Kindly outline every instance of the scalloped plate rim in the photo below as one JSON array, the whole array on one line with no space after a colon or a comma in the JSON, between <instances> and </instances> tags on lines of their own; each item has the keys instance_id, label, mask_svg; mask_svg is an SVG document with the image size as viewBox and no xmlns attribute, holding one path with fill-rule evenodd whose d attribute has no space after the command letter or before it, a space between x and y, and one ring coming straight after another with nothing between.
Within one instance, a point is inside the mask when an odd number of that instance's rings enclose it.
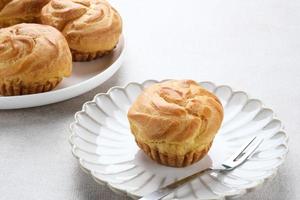
<instances>
[{"instance_id":1,"label":"scalloped plate rim","mask_svg":"<svg viewBox=\"0 0 300 200\"><path fill-rule=\"evenodd\" d=\"M129 86L133 84L141 86L148 82L157 82L155 83L163 82L167 80L172 80L170 79L164 79L160 81L153 79L148 79L141 83L135 82L130 82L123 86L114 86L109 89L106 93L99 93L95 95L91 101L87 101L82 105L82 109L74 114L74 121L70 124L69 129L70 135L68 140L70 145L72 146L72 154L77 160L82 170L93 178L98 184L105 185L115 193L125 195L134 199L140 198L139 197L125 190L120 189L111 185L108 181L104 181L94 176L95 172L88 169L81 164L81 159L73 152L76 146L71 139L74 135L73 130L73 126L78 123L77 116L81 113L85 112L85 108L87 104L92 103L96 103L97 96L106 95L110 95L111 91L115 89L119 89L123 90ZM261 179L251 180L256 183L251 186L252 187L247 187L239 189L239 194L226 194L214 200L220 200L228 197L235 198L239 196L243 196L245 194L255 190L260 187L265 183L273 179L277 175L279 167L284 163L289 150L288 144L289 138L282 123L281 123L280 127L277 132L281 132L285 135L285 139L282 145L284 145L286 149L285 153L281 157L282 161L273 169L269 171L271 171L270 175ZM260 99L251 98L249 94L241 90L234 90L234 88L228 85L218 85L213 82L209 81L201 81L200 83L207 83L212 85L215 87L225 87L230 88L232 93L241 92L247 97L247 101L251 100L255 100L261 103L261 109L269 109L273 112L272 115L272 119L275 119L281 122L277 117L273 109L266 107L264 103Z\"/></svg>"}]
</instances>

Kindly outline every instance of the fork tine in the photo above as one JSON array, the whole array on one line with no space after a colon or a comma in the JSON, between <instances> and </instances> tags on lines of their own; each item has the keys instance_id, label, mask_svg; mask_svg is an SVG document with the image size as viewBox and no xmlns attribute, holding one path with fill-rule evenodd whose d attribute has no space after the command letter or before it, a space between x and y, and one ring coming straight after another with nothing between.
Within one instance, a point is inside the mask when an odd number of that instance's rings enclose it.
<instances>
[{"instance_id":1,"label":"fork tine","mask_svg":"<svg viewBox=\"0 0 300 200\"><path fill-rule=\"evenodd\" d=\"M262 142L263 140L262 138L254 137L253 139L241 148L241 149L222 164L225 168L221 169L213 168L207 168L206 170L197 172L196 173L181 179L168 185L161 188L147 195L146 195L142 198L139 200L157 200L162 198L189 182L199 176L209 171L213 171L217 172L224 171L228 171L233 169L243 163L258 147Z\"/></svg>"},{"instance_id":2,"label":"fork tine","mask_svg":"<svg viewBox=\"0 0 300 200\"><path fill-rule=\"evenodd\" d=\"M238 151L231 156L226 160L223 162L222 166L224 166L226 168L231 169L236 167L242 164L247 158L253 154L263 141L263 138L255 136L256 137L254 137Z\"/></svg>"}]
</instances>

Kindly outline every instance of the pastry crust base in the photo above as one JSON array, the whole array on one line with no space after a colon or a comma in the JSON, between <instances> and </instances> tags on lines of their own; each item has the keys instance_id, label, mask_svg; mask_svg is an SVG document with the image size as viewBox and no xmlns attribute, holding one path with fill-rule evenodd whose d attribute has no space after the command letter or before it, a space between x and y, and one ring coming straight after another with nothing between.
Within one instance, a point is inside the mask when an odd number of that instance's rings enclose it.
<instances>
[{"instance_id":1,"label":"pastry crust base","mask_svg":"<svg viewBox=\"0 0 300 200\"><path fill-rule=\"evenodd\" d=\"M33 94L45 92L49 91L53 89L61 82L62 78L55 77L44 82L34 83L29 85L25 85L21 83L23 82L17 82L19 83L13 82L9 83L9 82L0 83L0 95L5 96L13 96L20 95Z\"/></svg>"},{"instance_id":2,"label":"pastry crust base","mask_svg":"<svg viewBox=\"0 0 300 200\"><path fill-rule=\"evenodd\" d=\"M212 142L210 143L204 148L190 152L184 155L180 155L168 154L162 153L155 149L151 149L147 144L136 140L136 142L141 149L153 160L160 164L172 167L177 167L179 168L188 166L202 159L208 152L212 144Z\"/></svg>"},{"instance_id":3,"label":"pastry crust base","mask_svg":"<svg viewBox=\"0 0 300 200\"><path fill-rule=\"evenodd\" d=\"M104 56L105 55L109 54L112 50L106 51L90 52L79 52L75 50L71 49L72 57L73 61L78 62L84 62L93 60Z\"/></svg>"}]
</instances>

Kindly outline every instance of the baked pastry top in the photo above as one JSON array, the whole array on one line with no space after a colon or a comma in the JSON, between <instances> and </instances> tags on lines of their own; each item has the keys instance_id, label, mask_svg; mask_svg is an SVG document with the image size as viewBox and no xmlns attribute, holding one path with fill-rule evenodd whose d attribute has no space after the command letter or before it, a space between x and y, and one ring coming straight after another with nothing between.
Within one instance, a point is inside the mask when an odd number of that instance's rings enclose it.
<instances>
[{"instance_id":1,"label":"baked pastry top","mask_svg":"<svg viewBox=\"0 0 300 200\"><path fill-rule=\"evenodd\" d=\"M138 97L129 110L128 117L131 127L132 132L139 145L147 144L148 148L155 149L160 153L167 155L183 156L194 151L208 150L221 124L223 117L223 109L221 104L217 97L203 88L195 82L191 80L173 80L155 84L145 89Z\"/></svg>"},{"instance_id":2,"label":"baked pastry top","mask_svg":"<svg viewBox=\"0 0 300 200\"><path fill-rule=\"evenodd\" d=\"M19 91L20 88L30 88L34 86L43 86L43 84L55 84L50 81L60 81L61 77L70 76L72 68L72 61L71 54L66 41L62 34L57 30L51 26L35 24L19 24L9 27L0 29L0 86L2 95L11 95L22 94L22 91ZM27 93L35 93L35 91L23 91ZM40 88L39 90L47 91L47 88Z\"/></svg>"},{"instance_id":3,"label":"baked pastry top","mask_svg":"<svg viewBox=\"0 0 300 200\"><path fill-rule=\"evenodd\" d=\"M5 27L25 22L35 22L39 21L39 19L42 7L47 4L50 0L0 0L0 27Z\"/></svg>"},{"instance_id":4,"label":"baked pastry top","mask_svg":"<svg viewBox=\"0 0 300 200\"><path fill-rule=\"evenodd\" d=\"M47 24L55 27L63 33L67 40L71 49L80 52L88 52L109 51L115 47L119 39L122 29L122 21L120 16L116 10L105 0L51 0L42 10L41 20L43 24Z\"/></svg>"}]
</instances>

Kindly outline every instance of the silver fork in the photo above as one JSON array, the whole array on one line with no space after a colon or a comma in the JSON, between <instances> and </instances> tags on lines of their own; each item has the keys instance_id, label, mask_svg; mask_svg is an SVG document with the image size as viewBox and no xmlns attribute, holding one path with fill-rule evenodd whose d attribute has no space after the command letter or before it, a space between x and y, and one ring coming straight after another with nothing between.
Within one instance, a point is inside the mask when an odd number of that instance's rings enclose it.
<instances>
[{"instance_id":1,"label":"silver fork","mask_svg":"<svg viewBox=\"0 0 300 200\"><path fill-rule=\"evenodd\" d=\"M205 173L210 172L227 172L232 170L236 168L245 162L256 150L263 141L263 139L258 137L253 137L255 138L252 138L250 142L249 142L243 146L235 153L227 159L218 167L211 167L204 170L196 173L187 177L181 179L175 182L161 188L147 195L146 195L142 198L139 199L142 200L159 200L178 189L183 186L187 183Z\"/></svg>"}]
</instances>

